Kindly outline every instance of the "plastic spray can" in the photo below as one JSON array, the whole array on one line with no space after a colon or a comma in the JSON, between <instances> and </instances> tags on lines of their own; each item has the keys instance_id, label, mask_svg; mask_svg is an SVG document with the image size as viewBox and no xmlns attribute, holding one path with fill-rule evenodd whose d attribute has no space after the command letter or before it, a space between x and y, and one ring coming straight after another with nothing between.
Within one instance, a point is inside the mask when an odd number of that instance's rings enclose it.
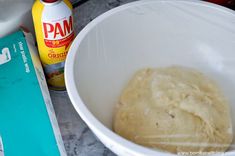
<instances>
[{"instance_id":1,"label":"plastic spray can","mask_svg":"<svg viewBox=\"0 0 235 156\"><path fill-rule=\"evenodd\" d=\"M32 13L35 31L38 47L40 57L44 70L49 88L55 90L65 90L64 73L64 66L66 57L70 46L74 38L73 19L72 10L72 6L69 0L36 0L34 4L32 9Z\"/></svg>"}]
</instances>

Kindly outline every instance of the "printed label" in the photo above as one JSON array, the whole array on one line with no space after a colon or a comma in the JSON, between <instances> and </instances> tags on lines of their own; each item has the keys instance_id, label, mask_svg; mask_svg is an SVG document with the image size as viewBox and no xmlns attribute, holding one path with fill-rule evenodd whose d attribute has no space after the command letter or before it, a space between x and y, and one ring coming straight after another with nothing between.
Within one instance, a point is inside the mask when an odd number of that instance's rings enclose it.
<instances>
[{"instance_id":1,"label":"printed label","mask_svg":"<svg viewBox=\"0 0 235 156\"><path fill-rule=\"evenodd\" d=\"M44 40L46 46L52 48L60 47L65 46L65 49L68 49L67 48L72 41L74 37L73 28L73 23L72 16L69 16L68 18L58 21L55 22L51 21L45 22L44 20L43 24Z\"/></svg>"},{"instance_id":2,"label":"printed label","mask_svg":"<svg viewBox=\"0 0 235 156\"><path fill-rule=\"evenodd\" d=\"M0 65L4 64L10 61L11 60L11 56L10 53L9 48L3 48L0 53Z\"/></svg>"},{"instance_id":3,"label":"printed label","mask_svg":"<svg viewBox=\"0 0 235 156\"><path fill-rule=\"evenodd\" d=\"M44 10L42 12L42 18L41 16L42 21L41 26L40 26L42 30L42 40L38 41L39 45L40 53L40 57L42 61L43 64L50 65L59 63L65 61L68 51L69 47L72 42L74 38L73 23L73 18L71 9L62 1L61 3L60 3L55 6L44 6Z\"/></svg>"}]
</instances>

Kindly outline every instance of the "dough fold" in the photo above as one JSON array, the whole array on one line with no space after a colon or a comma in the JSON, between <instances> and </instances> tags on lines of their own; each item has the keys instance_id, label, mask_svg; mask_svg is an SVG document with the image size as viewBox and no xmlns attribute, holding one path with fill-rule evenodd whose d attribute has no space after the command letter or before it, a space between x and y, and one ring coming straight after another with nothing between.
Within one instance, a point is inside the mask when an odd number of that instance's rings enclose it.
<instances>
[{"instance_id":1,"label":"dough fold","mask_svg":"<svg viewBox=\"0 0 235 156\"><path fill-rule=\"evenodd\" d=\"M215 82L196 70L183 67L173 66L173 67L150 69L142 69L136 73L122 93L118 104L117 105L113 123L113 128L116 133L138 144L175 153L182 152L208 152L212 151L221 152L226 151L232 141L232 129L228 103Z\"/></svg>"}]
</instances>

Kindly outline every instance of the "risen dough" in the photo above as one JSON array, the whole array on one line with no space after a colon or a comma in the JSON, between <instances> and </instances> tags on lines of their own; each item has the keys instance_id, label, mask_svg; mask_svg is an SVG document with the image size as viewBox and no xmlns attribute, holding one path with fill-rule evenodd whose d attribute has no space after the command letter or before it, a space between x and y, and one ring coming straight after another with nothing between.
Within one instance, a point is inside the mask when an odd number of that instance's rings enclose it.
<instances>
[{"instance_id":1,"label":"risen dough","mask_svg":"<svg viewBox=\"0 0 235 156\"><path fill-rule=\"evenodd\" d=\"M228 104L217 85L213 81L197 71L192 69L180 67L167 67L169 68L148 69L144 69L137 72L123 92L120 98L119 104L117 106L113 126L115 132L124 137L138 144L168 151L175 153L182 152L197 152L220 151L224 151L228 148L232 141L232 130Z\"/></svg>"}]
</instances>

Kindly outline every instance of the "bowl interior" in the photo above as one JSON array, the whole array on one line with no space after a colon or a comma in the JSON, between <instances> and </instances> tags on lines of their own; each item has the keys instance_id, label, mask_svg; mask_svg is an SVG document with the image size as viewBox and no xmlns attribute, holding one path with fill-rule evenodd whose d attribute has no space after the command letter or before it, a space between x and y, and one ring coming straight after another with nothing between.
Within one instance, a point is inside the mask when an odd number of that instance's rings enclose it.
<instances>
[{"instance_id":1,"label":"bowl interior","mask_svg":"<svg viewBox=\"0 0 235 156\"><path fill-rule=\"evenodd\" d=\"M77 49L73 49L76 51L74 67L76 86L80 96L86 106L97 119L110 129L112 129L112 120L114 107L117 102L122 90L132 76L138 69L148 67L161 67L174 65L178 65L195 68L212 78L220 85L230 103L231 112L235 111L235 68L235 55L234 51L235 47L235 16L233 12L214 5L209 5L205 3L178 1L177 3L170 1L153 1L146 3L137 3L134 5L128 5L115 11L108 13L97 19L85 31L87 31L84 36ZM232 113L233 125L235 125L235 115Z\"/></svg>"}]
</instances>

